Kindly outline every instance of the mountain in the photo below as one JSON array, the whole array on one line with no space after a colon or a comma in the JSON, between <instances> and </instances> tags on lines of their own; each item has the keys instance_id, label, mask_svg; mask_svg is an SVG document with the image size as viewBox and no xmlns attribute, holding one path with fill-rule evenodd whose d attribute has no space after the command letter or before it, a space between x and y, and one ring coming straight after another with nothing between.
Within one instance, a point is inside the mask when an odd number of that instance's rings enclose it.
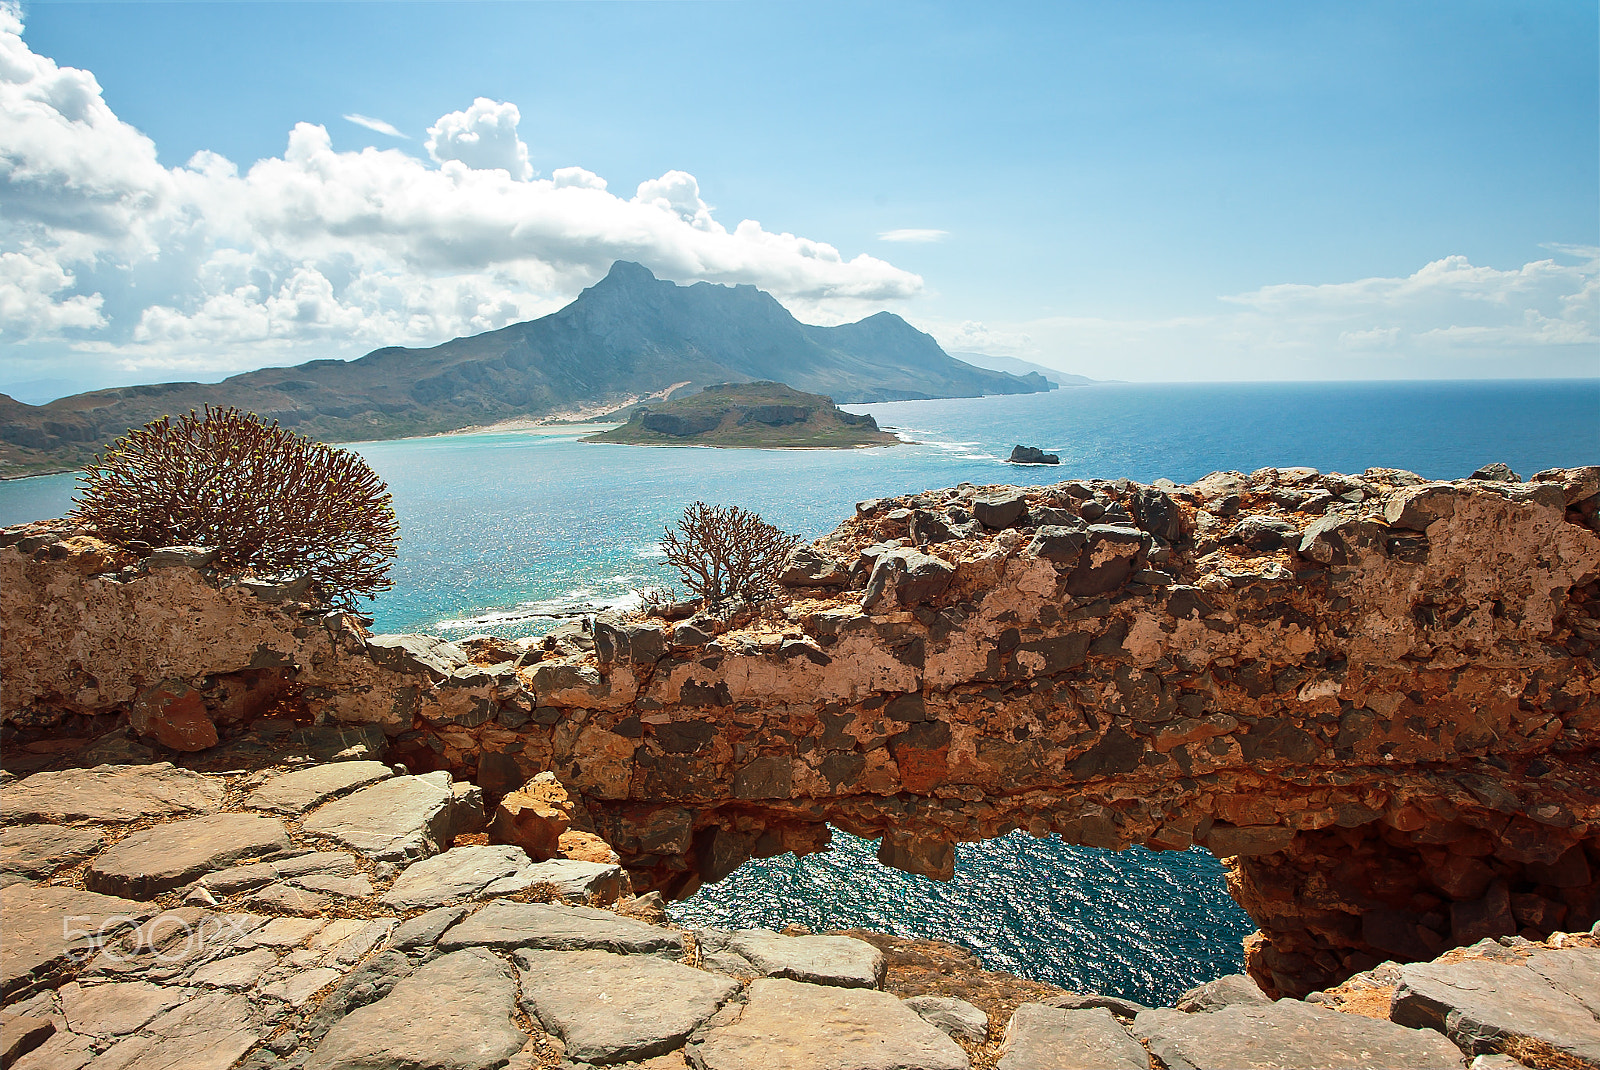
<instances>
[{"instance_id":1,"label":"mountain","mask_svg":"<svg viewBox=\"0 0 1600 1070\"><path fill-rule=\"evenodd\" d=\"M750 286L676 285L633 263L618 261L603 279L550 316L424 349L385 347L352 361L316 360L295 367L261 369L211 384L177 383L100 390L30 407L0 394L0 471L9 476L76 467L130 427L208 404L243 408L323 441L371 440L440 432L516 418L616 409L671 389L687 392L717 383L771 380L847 403L1039 392L1050 386L1038 373L1021 376L979 368L949 357L932 338L888 312L834 328L801 324L771 295Z\"/></svg>"},{"instance_id":2,"label":"mountain","mask_svg":"<svg viewBox=\"0 0 1600 1070\"><path fill-rule=\"evenodd\" d=\"M626 424L586 437L584 441L652 445L706 445L742 448L845 448L892 445L900 441L895 435L880 430L872 415L857 415L839 410L828 396L800 392L775 381L712 385L698 393L655 404L636 406Z\"/></svg>"},{"instance_id":3,"label":"mountain","mask_svg":"<svg viewBox=\"0 0 1600 1070\"><path fill-rule=\"evenodd\" d=\"M967 352L955 352L952 356L977 367L1006 372L1015 375L1039 374L1052 384L1052 389L1059 386L1075 386L1096 384L1105 381L1065 372L1013 357Z\"/></svg>"}]
</instances>

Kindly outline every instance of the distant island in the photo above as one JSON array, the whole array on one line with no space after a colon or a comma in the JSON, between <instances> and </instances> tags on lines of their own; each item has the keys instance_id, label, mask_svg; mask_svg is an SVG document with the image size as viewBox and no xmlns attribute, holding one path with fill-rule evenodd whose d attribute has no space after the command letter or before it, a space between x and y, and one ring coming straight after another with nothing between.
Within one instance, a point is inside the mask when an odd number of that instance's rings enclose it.
<instances>
[{"instance_id":1,"label":"distant island","mask_svg":"<svg viewBox=\"0 0 1600 1070\"><path fill-rule=\"evenodd\" d=\"M857 415L840 410L829 396L802 392L778 382L712 384L699 393L676 397L662 403L636 406L624 425L586 437L581 441L649 445L696 445L739 448L849 448L894 445L900 440L879 428L871 415Z\"/></svg>"},{"instance_id":2,"label":"distant island","mask_svg":"<svg viewBox=\"0 0 1600 1070\"><path fill-rule=\"evenodd\" d=\"M770 294L748 285L676 285L633 263L618 261L603 279L554 314L424 349L385 347L353 361L316 360L294 367L261 369L214 383L174 383L92 391L33 407L0 393L0 477L75 469L130 427L206 405L237 406L321 441L337 442L412 437L519 420L561 422L624 409L662 394L696 390L713 384L776 380L847 404L1042 392L1052 388L1043 376L980 368L949 356L933 338L886 311L854 323L830 327L801 324Z\"/></svg>"}]
</instances>

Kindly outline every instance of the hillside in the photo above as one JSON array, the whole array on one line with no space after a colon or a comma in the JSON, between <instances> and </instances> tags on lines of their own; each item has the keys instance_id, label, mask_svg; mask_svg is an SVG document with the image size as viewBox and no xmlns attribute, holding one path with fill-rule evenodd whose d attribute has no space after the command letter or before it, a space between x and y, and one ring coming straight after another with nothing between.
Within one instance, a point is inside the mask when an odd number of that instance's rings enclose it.
<instances>
[{"instance_id":1,"label":"hillside","mask_svg":"<svg viewBox=\"0 0 1600 1070\"><path fill-rule=\"evenodd\" d=\"M1005 372L1020 376L1037 373L1051 384L1051 389L1063 386L1079 386L1107 382L1078 374L1068 373L1018 358L964 351L952 352L952 356L976 367Z\"/></svg>"},{"instance_id":2,"label":"hillside","mask_svg":"<svg viewBox=\"0 0 1600 1070\"><path fill-rule=\"evenodd\" d=\"M372 440L434 433L509 419L620 408L682 382L691 390L718 383L774 380L845 403L1038 392L1050 387L1039 375L1018 376L975 367L949 357L932 338L888 312L834 328L801 324L772 296L751 286L677 285L636 264L618 261L606 277L555 314L425 349L383 348L353 361L323 360L241 374L215 384L173 383L96 391L30 407L0 394L0 474L17 475L76 467L129 427L208 404L241 407L324 441Z\"/></svg>"},{"instance_id":3,"label":"hillside","mask_svg":"<svg viewBox=\"0 0 1600 1070\"><path fill-rule=\"evenodd\" d=\"M838 409L829 397L797 391L779 382L712 385L697 394L635 409L627 424L586 437L583 441L654 445L697 445L752 448L844 448L896 444L896 436L880 430L871 415L858 416Z\"/></svg>"}]
</instances>

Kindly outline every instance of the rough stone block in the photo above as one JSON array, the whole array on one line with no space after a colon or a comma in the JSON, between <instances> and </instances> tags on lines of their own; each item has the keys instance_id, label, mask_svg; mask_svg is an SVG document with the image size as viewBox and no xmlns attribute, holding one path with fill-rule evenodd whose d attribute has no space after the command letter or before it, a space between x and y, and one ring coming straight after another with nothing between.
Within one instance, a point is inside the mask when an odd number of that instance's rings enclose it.
<instances>
[{"instance_id":1,"label":"rough stone block","mask_svg":"<svg viewBox=\"0 0 1600 1070\"><path fill-rule=\"evenodd\" d=\"M85 874L84 883L92 891L144 900L180 887L208 873L227 867L241 859L286 852L292 848L285 828L278 819L231 813L223 813L162 824L131 834L98 857Z\"/></svg>"}]
</instances>

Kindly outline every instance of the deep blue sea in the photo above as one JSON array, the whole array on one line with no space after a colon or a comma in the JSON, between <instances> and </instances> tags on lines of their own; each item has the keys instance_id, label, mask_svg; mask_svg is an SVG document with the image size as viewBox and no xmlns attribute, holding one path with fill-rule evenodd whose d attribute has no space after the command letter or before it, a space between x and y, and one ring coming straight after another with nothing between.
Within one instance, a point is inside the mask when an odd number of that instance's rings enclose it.
<instances>
[{"instance_id":1,"label":"deep blue sea","mask_svg":"<svg viewBox=\"0 0 1600 1070\"><path fill-rule=\"evenodd\" d=\"M897 447L849 451L747 451L584 444L573 434L475 434L355 445L389 483L403 530L394 588L370 607L379 631L430 631L454 638L485 630L509 637L548 630L554 611L626 603L638 588L672 581L656 546L663 526L693 500L740 505L809 538L831 530L862 498L974 483L1043 483L1078 477L1191 480L1213 470L1302 465L1354 473L1371 466L1407 468L1430 478L1460 478L1486 462L1503 461L1525 476L1546 467L1600 463L1600 380L1342 384L1107 384L1025 396L853 406L912 441ZM942 884L879 867L871 844L838 833L832 853L754 863L673 909L681 921L730 925L802 923L816 929L854 926L947 939L972 949L993 969L1158 1004L1203 981L1241 968L1241 938L1254 928L1226 895L1219 865L1206 853L1108 852L1015 835L959 849L955 881ZM74 488L71 475L0 482L0 526L64 514ZM1011 467L1001 461L1018 442L1061 454L1060 468Z\"/></svg>"}]
</instances>

